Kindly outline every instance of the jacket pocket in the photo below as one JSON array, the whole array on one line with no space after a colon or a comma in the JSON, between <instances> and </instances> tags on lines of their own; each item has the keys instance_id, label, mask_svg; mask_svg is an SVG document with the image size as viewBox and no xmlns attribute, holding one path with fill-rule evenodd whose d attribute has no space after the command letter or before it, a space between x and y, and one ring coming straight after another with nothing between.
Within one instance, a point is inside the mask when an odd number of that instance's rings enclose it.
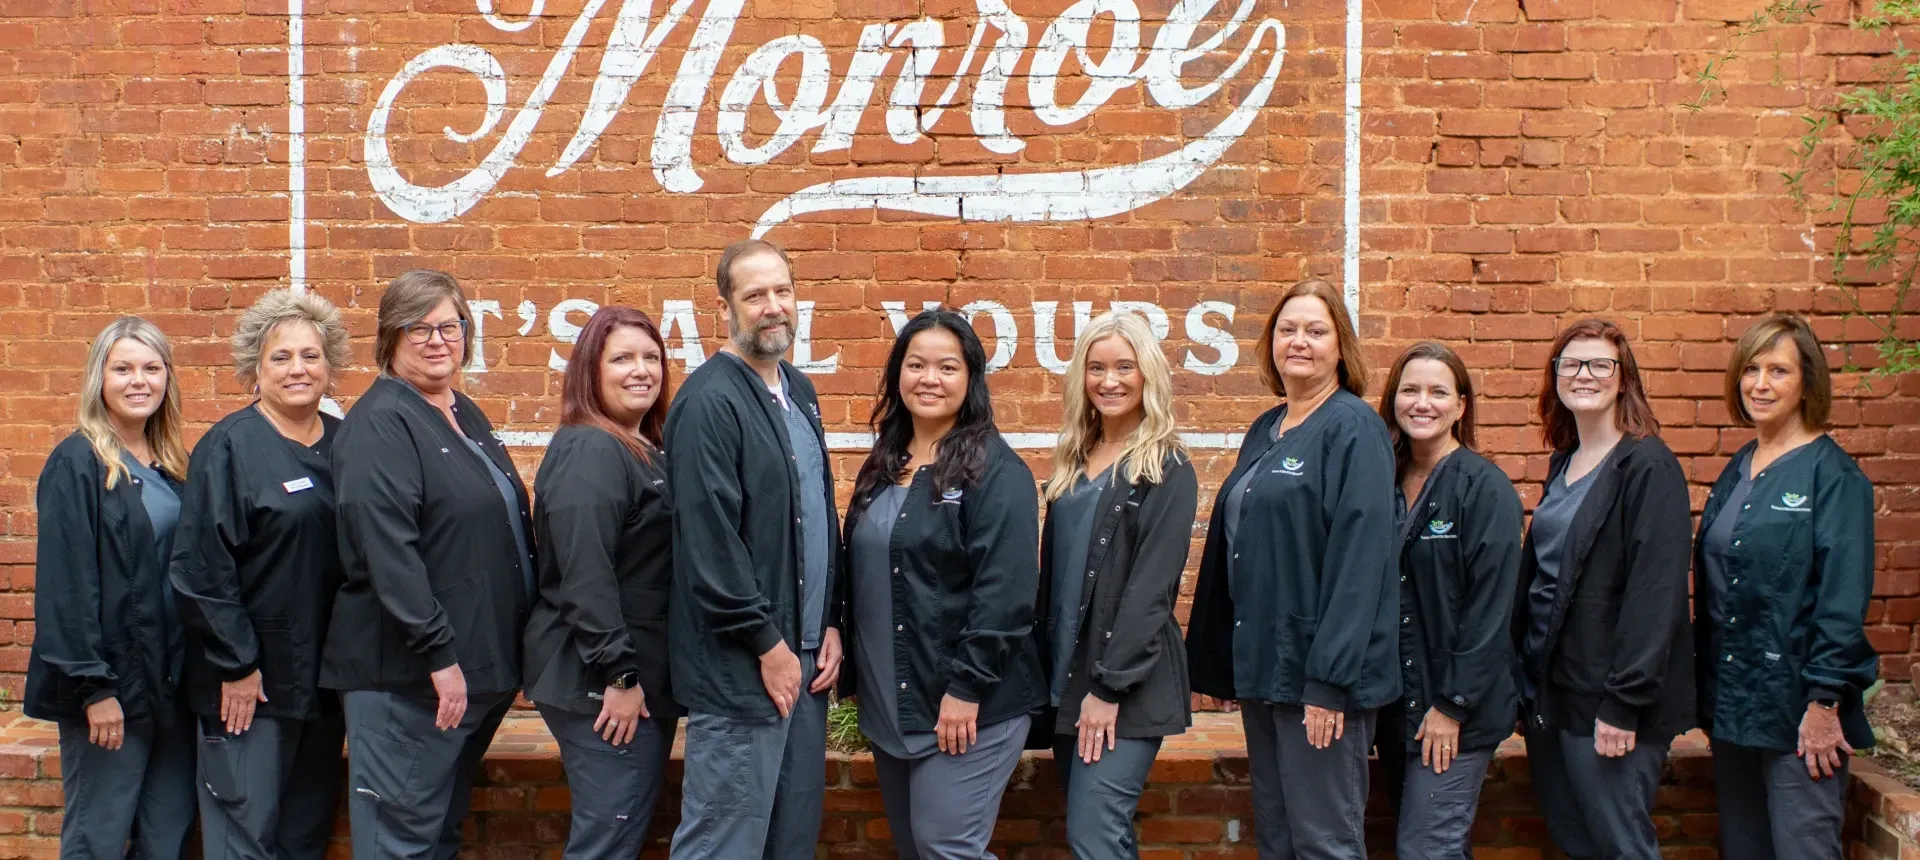
<instances>
[{"instance_id":1,"label":"jacket pocket","mask_svg":"<svg viewBox=\"0 0 1920 860\"><path fill-rule=\"evenodd\" d=\"M106 646L109 667L113 673L118 702L127 716L146 716L149 693L142 647L139 643L111 643Z\"/></svg>"},{"instance_id":2,"label":"jacket pocket","mask_svg":"<svg viewBox=\"0 0 1920 860\"><path fill-rule=\"evenodd\" d=\"M1281 635L1277 637L1279 650L1276 664L1279 670L1278 689L1287 694L1297 695L1305 681L1305 665L1321 619L1288 613L1283 624Z\"/></svg>"},{"instance_id":3,"label":"jacket pocket","mask_svg":"<svg viewBox=\"0 0 1920 860\"><path fill-rule=\"evenodd\" d=\"M1576 601L1569 606L1557 639L1555 664L1552 673L1556 682L1573 692L1588 695L1604 694L1607 677L1611 670L1613 641L1621 607L1617 602L1604 600Z\"/></svg>"},{"instance_id":4,"label":"jacket pocket","mask_svg":"<svg viewBox=\"0 0 1920 860\"><path fill-rule=\"evenodd\" d=\"M225 725L216 718L202 717L199 721L200 725L199 774L205 790L215 801L230 806L240 806L247 800L246 787L242 776L244 772L243 747L238 736L226 734Z\"/></svg>"}]
</instances>

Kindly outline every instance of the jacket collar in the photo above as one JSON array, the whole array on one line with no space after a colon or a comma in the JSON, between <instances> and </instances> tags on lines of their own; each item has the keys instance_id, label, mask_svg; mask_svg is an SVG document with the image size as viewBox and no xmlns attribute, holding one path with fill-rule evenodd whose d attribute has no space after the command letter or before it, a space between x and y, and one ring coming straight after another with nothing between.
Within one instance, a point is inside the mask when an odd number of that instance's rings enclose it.
<instances>
[{"instance_id":1,"label":"jacket collar","mask_svg":"<svg viewBox=\"0 0 1920 860\"><path fill-rule=\"evenodd\" d=\"M1586 559L1609 513L1614 510L1621 485L1621 465L1642 440L1630 435L1623 437L1595 469L1594 483L1577 510L1569 532L1568 551L1561 568L1563 577L1571 573L1568 582L1576 582ZM1549 485L1563 475L1571 456L1571 450L1555 451L1550 460Z\"/></svg>"},{"instance_id":2,"label":"jacket collar","mask_svg":"<svg viewBox=\"0 0 1920 860\"><path fill-rule=\"evenodd\" d=\"M517 478L516 468L498 441L481 422L478 405L457 390L452 390L455 417L461 429L457 432L448 424L437 406L428 400L424 393L407 381L391 374L384 374L376 380L375 385L390 383L395 389L395 398L401 406L423 420L451 444L465 446L468 440L473 441L487 458L511 478ZM524 495L524 489L518 486L521 482L513 479L517 493ZM472 462L459 458L454 458L461 462Z\"/></svg>"}]
</instances>

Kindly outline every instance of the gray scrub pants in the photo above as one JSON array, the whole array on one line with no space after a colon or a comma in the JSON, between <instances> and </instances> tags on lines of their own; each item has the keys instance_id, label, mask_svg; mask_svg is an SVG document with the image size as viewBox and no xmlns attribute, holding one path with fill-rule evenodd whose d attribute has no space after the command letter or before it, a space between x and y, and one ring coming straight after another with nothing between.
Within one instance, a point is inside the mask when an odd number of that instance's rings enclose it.
<instances>
[{"instance_id":1,"label":"gray scrub pants","mask_svg":"<svg viewBox=\"0 0 1920 860\"><path fill-rule=\"evenodd\" d=\"M876 748L872 751L896 854L901 860L985 860L1004 791L1021 756L1032 720L1024 715L977 729L977 743L958 756L937 751L917 759L898 759Z\"/></svg>"},{"instance_id":2,"label":"gray scrub pants","mask_svg":"<svg viewBox=\"0 0 1920 860\"><path fill-rule=\"evenodd\" d=\"M170 725L161 726L151 719L125 722L123 745L114 751L90 743L88 724L83 720L58 723L63 790L65 795L60 847L61 860L181 860L194 819L194 716L181 709Z\"/></svg>"},{"instance_id":3,"label":"gray scrub pants","mask_svg":"<svg viewBox=\"0 0 1920 860\"><path fill-rule=\"evenodd\" d=\"M1395 852L1397 860L1471 860L1471 831L1483 783L1496 751L1495 747L1458 753L1445 773L1437 774L1422 764L1418 746L1405 755L1391 755L1383 746L1381 759L1384 777L1398 820ZM1389 758L1399 759L1391 764Z\"/></svg>"},{"instance_id":4,"label":"gray scrub pants","mask_svg":"<svg viewBox=\"0 0 1920 860\"><path fill-rule=\"evenodd\" d=\"M256 716L247 732L233 736L216 717L199 717L199 799L205 860L322 860L334 828L339 797L344 724L338 715L308 721Z\"/></svg>"},{"instance_id":5,"label":"gray scrub pants","mask_svg":"<svg viewBox=\"0 0 1920 860\"><path fill-rule=\"evenodd\" d=\"M470 808L472 783L489 745L514 699L510 692L472 695L459 726L443 731L435 727L436 699L373 691L349 691L343 695L349 746L349 805L352 852L356 858L423 860L451 860L460 849L463 822Z\"/></svg>"},{"instance_id":6,"label":"gray scrub pants","mask_svg":"<svg viewBox=\"0 0 1920 860\"><path fill-rule=\"evenodd\" d=\"M1842 828L1845 820L1846 762L1838 775L1816 780L1809 775L1804 759L1794 753L1723 743L1712 744L1722 857L1744 860L1837 860L1843 856Z\"/></svg>"},{"instance_id":7,"label":"gray scrub pants","mask_svg":"<svg viewBox=\"0 0 1920 860\"><path fill-rule=\"evenodd\" d=\"M1241 705L1251 776L1258 855L1262 860L1365 860L1364 812L1368 791L1368 757L1372 746L1376 712L1347 712L1343 736L1325 749L1316 749L1307 741L1303 706L1242 700Z\"/></svg>"},{"instance_id":8,"label":"gray scrub pants","mask_svg":"<svg viewBox=\"0 0 1920 860\"><path fill-rule=\"evenodd\" d=\"M1639 742L1629 754L1618 758L1602 757L1595 751L1593 737L1575 735L1557 728L1535 728L1527 730L1525 737L1535 796L1554 843L1574 860L1658 860L1661 856L1651 812L1669 744Z\"/></svg>"},{"instance_id":9,"label":"gray scrub pants","mask_svg":"<svg viewBox=\"0 0 1920 860\"><path fill-rule=\"evenodd\" d=\"M665 773L677 720L646 719L639 722L632 740L616 747L592 729L599 714L581 714L542 704L537 707L560 749L571 798L571 824L562 860L599 860L603 858L633 858L639 855L647 835Z\"/></svg>"},{"instance_id":10,"label":"gray scrub pants","mask_svg":"<svg viewBox=\"0 0 1920 860\"><path fill-rule=\"evenodd\" d=\"M682 819L672 839L672 860L750 860L809 860L815 856L824 803L827 695L807 692L817 672L815 650L798 654L802 673L799 698L788 718L740 719L698 712L688 715L685 744Z\"/></svg>"},{"instance_id":11,"label":"gray scrub pants","mask_svg":"<svg viewBox=\"0 0 1920 860\"><path fill-rule=\"evenodd\" d=\"M1139 857L1134 819L1139 800L1162 742L1162 738L1116 738L1112 750L1104 750L1098 761L1088 764L1078 755L1078 736L1056 734L1053 753L1067 801L1067 840L1075 860L1135 860Z\"/></svg>"}]
</instances>

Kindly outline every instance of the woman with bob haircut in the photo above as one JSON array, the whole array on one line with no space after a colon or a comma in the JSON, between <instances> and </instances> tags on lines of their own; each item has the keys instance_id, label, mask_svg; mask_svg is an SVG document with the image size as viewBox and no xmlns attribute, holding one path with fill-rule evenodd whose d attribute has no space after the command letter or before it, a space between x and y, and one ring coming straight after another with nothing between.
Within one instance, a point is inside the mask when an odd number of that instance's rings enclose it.
<instances>
[{"instance_id":1,"label":"woman with bob haircut","mask_svg":"<svg viewBox=\"0 0 1920 860\"><path fill-rule=\"evenodd\" d=\"M65 801L60 840L63 859L123 857L131 838L134 856L154 860L180 859L194 818L194 724L174 686L184 647L167 573L188 465L179 388L168 339L153 323L131 315L111 322L90 345L78 402L77 429L50 452L35 489L39 531L36 547L35 631L22 705L27 716L57 722Z\"/></svg>"},{"instance_id":2,"label":"woman with bob haircut","mask_svg":"<svg viewBox=\"0 0 1920 860\"><path fill-rule=\"evenodd\" d=\"M322 661L321 685L342 692L348 734L351 837L355 857L451 857L458 851L473 775L520 685L522 639L534 588L535 557L527 493L506 451L480 407L456 388L474 326L459 282L444 272L417 270L395 277L380 298L375 358L383 372L344 419L332 452L340 551L346 579L336 598Z\"/></svg>"},{"instance_id":3,"label":"woman with bob haircut","mask_svg":"<svg viewBox=\"0 0 1920 860\"><path fill-rule=\"evenodd\" d=\"M321 411L322 402L349 361L348 334L335 307L322 296L282 289L267 292L241 315L231 339L235 374L257 399L216 423L195 446L170 573L187 630L186 701L198 718L202 840L207 860L317 860L324 856L335 823L344 726L337 696L319 686L320 659L335 595L343 579L335 525L331 449L341 422Z\"/></svg>"},{"instance_id":4,"label":"woman with bob haircut","mask_svg":"<svg viewBox=\"0 0 1920 860\"><path fill-rule=\"evenodd\" d=\"M1043 488L1048 509L1041 537L1038 640L1050 672L1052 750L1067 797L1067 840L1076 860L1116 860L1139 857L1132 818L1164 736L1182 733L1191 723L1186 654L1174 608L1195 515L1198 480L1176 429L1170 368L1145 320L1131 313L1109 313L1094 320L1079 337L1066 378L1064 422L1053 456L1054 470Z\"/></svg>"},{"instance_id":5,"label":"woman with bob haircut","mask_svg":"<svg viewBox=\"0 0 1920 860\"><path fill-rule=\"evenodd\" d=\"M1341 291L1318 279L1298 282L1282 295L1258 342L1262 381L1284 401L1255 420L1213 507L1195 592L1187 643L1194 690L1219 700L1239 700L1247 739L1260 857L1309 856L1358 860L1365 857L1363 822L1376 711L1399 697L1398 630L1405 621L1396 610L1393 496L1395 461L1386 426L1364 399L1368 367Z\"/></svg>"},{"instance_id":6,"label":"woman with bob haircut","mask_svg":"<svg viewBox=\"0 0 1920 860\"><path fill-rule=\"evenodd\" d=\"M669 687L666 615L673 566L671 509L662 431L671 392L662 337L649 315L630 307L601 307L581 331L564 375L561 421L536 476L535 538L540 547L539 592L526 630L526 689L560 746L572 798L572 824L563 856L568 860L636 857L645 841L680 714Z\"/></svg>"},{"instance_id":7,"label":"woman with bob haircut","mask_svg":"<svg viewBox=\"0 0 1920 860\"><path fill-rule=\"evenodd\" d=\"M1722 855L1731 858L1841 858L1848 757L1875 742L1863 708L1862 693L1877 677L1877 655L1863 629L1874 581L1874 501L1872 485L1846 451L1825 432L1833 395L1827 360L1807 321L1784 312L1760 320L1734 346L1725 382L1725 404L1737 423L1755 428L1756 438L1739 448L1716 481L1701 518L1694 556L1695 644L1700 684L1699 719L1712 740Z\"/></svg>"},{"instance_id":8,"label":"woman with bob haircut","mask_svg":"<svg viewBox=\"0 0 1920 860\"><path fill-rule=\"evenodd\" d=\"M897 856L925 860L982 860L1005 789L1030 733L1029 713L1041 706L1047 691L1032 633L1038 569L1038 513L1033 474L997 432L987 385L985 352L965 316L937 307L911 319L894 341L871 420L877 441L858 474L845 527L851 570L847 616L851 671L841 674L842 696L860 695L859 723L871 744Z\"/></svg>"},{"instance_id":9,"label":"woman with bob haircut","mask_svg":"<svg viewBox=\"0 0 1920 860\"><path fill-rule=\"evenodd\" d=\"M1609 321L1587 318L1562 330L1548 355L1538 407L1551 454L1547 482L1528 531L1513 614L1512 640L1522 664L1523 726L1536 795L1553 841L1570 857L1659 857L1650 811L1671 738L1694 727L1693 648L1687 633L1690 511L1685 474L1678 460L1657 435L1659 429L1625 332Z\"/></svg>"},{"instance_id":10,"label":"woman with bob haircut","mask_svg":"<svg viewBox=\"0 0 1920 860\"><path fill-rule=\"evenodd\" d=\"M1500 742L1512 734L1517 696L1509 624L1521 557L1523 510L1511 481L1501 469L1475 451L1476 399L1472 380L1460 355L1440 343L1420 342L1403 352L1388 375L1378 411L1388 424L1396 459L1395 515L1399 518L1398 545L1402 695L1399 704L1383 709L1377 747L1398 820L1397 857L1454 860L1470 856L1470 831L1483 780Z\"/></svg>"}]
</instances>

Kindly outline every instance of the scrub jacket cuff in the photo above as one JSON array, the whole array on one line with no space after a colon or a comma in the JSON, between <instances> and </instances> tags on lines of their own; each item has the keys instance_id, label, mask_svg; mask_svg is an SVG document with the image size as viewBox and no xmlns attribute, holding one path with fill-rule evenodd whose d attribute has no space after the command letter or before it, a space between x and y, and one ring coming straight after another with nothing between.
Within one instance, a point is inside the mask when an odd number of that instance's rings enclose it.
<instances>
[{"instance_id":1,"label":"scrub jacket cuff","mask_svg":"<svg viewBox=\"0 0 1920 860\"><path fill-rule=\"evenodd\" d=\"M1347 689L1329 684L1325 682L1308 680L1304 685L1301 696L1302 704L1343 712L1347 710L1349 697Z\"/></svg>"}]
</instances>

